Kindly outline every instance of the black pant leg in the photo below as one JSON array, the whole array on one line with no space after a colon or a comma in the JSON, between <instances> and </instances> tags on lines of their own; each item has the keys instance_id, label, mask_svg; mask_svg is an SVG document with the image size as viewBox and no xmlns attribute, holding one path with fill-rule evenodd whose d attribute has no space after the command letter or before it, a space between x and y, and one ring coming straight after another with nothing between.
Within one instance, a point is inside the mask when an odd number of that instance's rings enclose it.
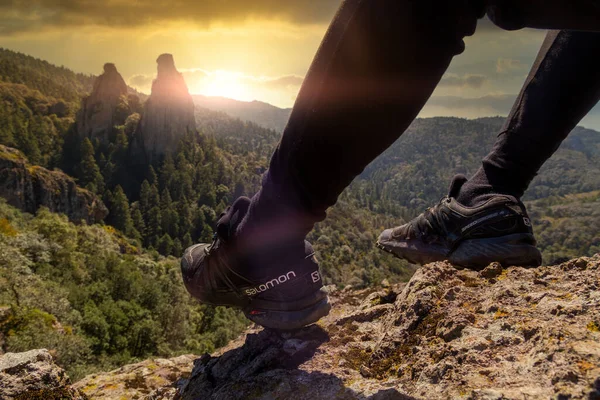
<instances>
[{"instance_id":1,"label":"black pant leg","mask_svg":"<svg viewBox=\"0 0 600 400\"><path fill-rule=\"evenodd\" d=\"M506 193L521 197L543 164L559 147L562 142L583 117L595 106L600 98L600 69L597 64L598 56L600 52L600 32L568 31L554 31L549 33L534 64L522 90L515 103L491 153L483 160L482 167L464 188L465 192L461 195L466 203L483 194L494 193Z\"/></svg>"},{"instance_id":2,"label":"black pant leg","mask_svg":"<svg viewBox=\"0 0 600 400\"><path fill-rule=\"evenodd\" d=\"M527 27L540 29L600 31L600 0L487 0L487 14L494 23L505 30L513 30Z\"/></svg>"},{"instance_id":3,"label":"black pant leg","mask_svg":"<svg viewBox=\"0 0 600 400\"><path fill-rule=\"evenodd\" d=\"M302 229L306 233L314 223L324 218L326 209L335 203L339 195L366 166L401 135L417 115L432 93L453 57L464 50L463 37L474 33L477 18L483 16L484 8L482 2L470 0L453 1L419 0L346 0L342 4L321 45L307 75L280 143L272 157L261 191L253 200L250 214L273 214L275 203L285 204L309 215Z\"/></svg>"}]
</instances>

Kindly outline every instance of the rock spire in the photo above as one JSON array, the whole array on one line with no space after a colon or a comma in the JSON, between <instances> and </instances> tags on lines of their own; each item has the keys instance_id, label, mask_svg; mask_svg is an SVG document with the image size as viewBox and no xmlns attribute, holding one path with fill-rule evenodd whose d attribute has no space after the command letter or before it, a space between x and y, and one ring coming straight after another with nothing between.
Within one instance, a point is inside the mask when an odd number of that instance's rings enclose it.
<instances>
[{"instance_id":1,"label":"rock spire","mask_svg":"<svg viewBox=\"0 0 600 400\"><path fill-rule=\"evenodd\" d=\"M147 160L151 161L157 156L176 150L179 139L189 132L194 132L196 128L194 113L194 104L183 77L176 69L172 54L161 54L157 60L157 77L153 82L151 94L145 105L141 120L136 133L136 147L143 149Z\"/></svg>"},{"instance_id":2,"label":"rock spire","mask_svg":"<svg viewBox=\"0 0 600 400\"><path fill-rule=\"evenodd\" d=\"M77 116L77 130L80 136L92 139L98 138L101 142L107 143L108 142L114 126L122 123L123 118L120 114L121 105L127 105L127 98L128 88L122 77L113 63L106 63L104 66L104 72L95 81L92 92L89 96L83 99L81 108Z\"/></svg>"}]
</instances>

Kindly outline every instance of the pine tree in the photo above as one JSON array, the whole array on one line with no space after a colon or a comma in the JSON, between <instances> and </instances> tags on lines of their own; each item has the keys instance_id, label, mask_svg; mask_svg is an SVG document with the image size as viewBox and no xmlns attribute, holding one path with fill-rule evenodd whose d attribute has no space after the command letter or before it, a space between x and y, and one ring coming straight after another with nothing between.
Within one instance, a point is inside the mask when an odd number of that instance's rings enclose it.
<instances>
[{"instance_id":1,"label":"pine tree","mask_svg":"<svg viewBox=\"0 0 600 400\"><path fill-rule=\"evenodd\" d=\"M105 184L108 184L109 187L113 186L111 184L112 180L113 182L113 177L116 171L116 166L112 161L112 159L111 159L107 161L102 169L102 174Z\"/></svg>"},{"instance_id":2,"label":"pine tree","mask_svg":"<svg viewBox=\"0 0 600 400\"><path fill-rule=\"evenodd\" d=\"M170 209L172 205L172 200L169 191L166 189L164 189L161 194L160 201L160 205L161 211L164 211Z\"/></svg>"},{"instance_id":3,"label":"pine tree","mask_svg":"<svg viewBox=\"0 0 600 400\"><path fill-rule=\"evenodd\" d=\"M162 191L160 203L161 217L162 228L163 232L168 233L172 237L177 237L179 233L178 224L178 217L177 213L173 208L172 200L168 190L166 189Z\"/></svg>"},{"instance_id":4,"label":"pine tree","mask_svg":"<svg viewBox=\"0 0 600 400\"><path fill-rule=\"evenodd\" d=\"M148 206L149 204L150 209L154 208L155 207L160 207L160 198L158 188L156 184L151 184L150 190L149 201Z\"/></svg>"},{"instance_id":5,"label":"pine tree","mask_svg":"<svg viewBox=\"0 0 600 400\"><path fill-rule=\"evenodd\" d=\"M149 210L145 220L146 230L146 245L156 247L157 243L156 242L162 233L161 222L161 213L159 207L154 207Z\"/></svg>"},{"instance_id":6,"label":"pine tree","mask_svg":"<svg viewBox=\"0 0 600 400\"><path fill-rule=\"evenodd\" d=\"M158 178L156 173L155 170L151 164L149 167L148 176L149 184L153 185L158 184Z\"/></svg>"},{"instance_id":7,"label":"pine tree","mask_svg":"<svg viewBox=\"0 0 600 400\"><path fill-rule=\"evenodd\" d=\"M159 244L158 242L158 250L161 254L166 255L170 255L172 252L174 243L173 242L172 238L166 233L160 238Z\"/></svg>"},{"instance_id":8,"label":"pine tree","mask_svg":"<svg viewBox=\"0 0 600 400\"><path fill-rule=\"evenodd\" d=\"M91 142L87 137L82 142L80 151L81 155L81 160L78 169L77 169L80 185L87 187L98 193L102 193L104 190L104 181L94 157L94 149Z\"/></svg>"},{"instance_id":9,"label":"pine tree","mask_svg":"<svg viewBox=\"0 0 600 400\"><path fill-rule=\"evenodd\" d=\"M128 199L120 185L117 185L112 194L112 200L110 206L110 213L108 219L109 223L124 233L129 236L134 237L136 233L133 225L133 221L131 217Z\"/></svg>"},{"instance_id":10,"label":"pine tree","mask_svg":"<svg viewBox=\"0 0 600 400\"><path fill-rule=\"evenodd\" d=\"M170 153L167 153L164 160L163 164L160 170L159 179L160 189L164 190L165 189L170 189L172 185L171 184L176 175L176 171L174 162Z\"/></svg>"},{"instance_id":11,"label":"pine tree","mask_svg":"<svg viewBox=\"0 0 600 400\"><path fill-rule=\"evenodd\" d=\"M184 250L193 245L192 237L191 236L189 232L185 234L182 241L182 247Z\"/></svg>"},{"instance_id":12,"label":"pine tree","mask_svg":"<svg viewBox=\"0 0 600 400\"><path fill-rule=\"evenodd\" d=\"M178 203L177 207L178 223L179 231L180 235L185 235L189 233L192 227L192 215L187 198L184 196Z\"/></svg>"},{"instance_id":13,"label":"pine tree","mask_svg":"<svg viewBox=\"0 0 600 400\"><path fill-rule=\"evenodd\" d=\"M142 239L146 234L146 228L144 220L141 212L139 206L138 207L132 208L132 220L134 228L138 231Z\"/></svg>"},{"instance_id":14,"label":"pine tree","mask_svg":"<svg viewBox=\"0 0 600 400\"><path fill-rule=\"evenodd\" d=\"M146 218L147 214L152 207L150 207L151 186L147 180L144 180L141 186L139 204L141 213Z\"/></svg>"},{"instance_id":15,"label":"pine tree","mask_svg":"<svg viewBox=\"0 0 600 400\"><path fill-rule=\"evenodd\" d=\"M42 161L42 157L41 153L35 133L32 131L36 129L34 126L30 126L27 130L16 136L18 142L19 148L25 155L32 164L38 164Z\"/></svg>"},{"instance_id":16,"label":"pine tree","mask_svg":"<svg viewBox=\"0 0 600 400\"><path fill-rule=\"evenodd\" d=\"M182 255L183 250L181 241L177 238L173 240L173 245L171 254L176 257L181 257Z\"/></svg>"}]
</instances>

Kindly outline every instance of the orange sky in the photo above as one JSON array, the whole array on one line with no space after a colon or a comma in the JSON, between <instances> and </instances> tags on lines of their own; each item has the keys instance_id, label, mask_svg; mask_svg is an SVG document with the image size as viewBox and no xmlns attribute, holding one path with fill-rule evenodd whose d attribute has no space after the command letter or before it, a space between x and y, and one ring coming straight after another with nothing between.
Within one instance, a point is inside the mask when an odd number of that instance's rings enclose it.
<instances>
[{"instance_id":1,"label":"orange sky","mask_svg":"<svg viewBox=\"0 0 600 400\"><path fill-rule=\"evenodd\" d=\"M33 0L29 2L11 2L0 4L0 47L20 51L84 73L99 74L105 62L114 62L126 81L141 91L148 92L156 68L155 59L160 53L173 53L178 68L183 74L192 93L223 96L247 101L257 99L282 107L291 107L303 78L330 20L339 4L339 0L252 0L206 0L188 1L112 0L103 2L84 0ZM467 39L467 52L456 58L422 116L451 115L469 118L490 115L506 114L525 77L546 32L530 30L503 32L484 20L475 36ZM600 128L600 113L597 108L594 114L584 121L588 126Z\"/></svg>"}]
</instances>

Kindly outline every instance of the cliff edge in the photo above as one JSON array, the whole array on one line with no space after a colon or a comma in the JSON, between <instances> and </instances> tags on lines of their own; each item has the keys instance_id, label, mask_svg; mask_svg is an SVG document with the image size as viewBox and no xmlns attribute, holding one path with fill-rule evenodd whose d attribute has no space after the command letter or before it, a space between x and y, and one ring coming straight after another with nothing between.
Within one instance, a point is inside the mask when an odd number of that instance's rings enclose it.
<instances>
[{"instance_id":1,"label":"cliff edge","mask_svg":"<svg viewBox=\"0 0 600 400\"><path fill-rule=\"evenodd\" d=\"M80 188L72 178L60 171L51 171L39 166L31 165L21 152L12 148L0 145L0 197L4 197L9 204L34 215L38 208L43 206L54 212L66 214L72 222L79 223L82 219L88 223L101 222L108 214L108 210L102 201L90 191Z\"/></svg>"},{"instance_id":2,"label":"cliff edge","mask_svg":"<svg viewBox=\"0 0 600 400\"><path fill-rule=\"evenodd\" d=\"M241 341L215 355L196 360L190 379L180 392L181 399L223 399L240 397L260 399L498 399L600 399L600 255L590 258L580 258L560 265L528 269L516 267L505 269L494 263L481 272L458 270L446 263L433 263L418 270L408 284L373 293L345 291L335 293L332 314L320 323L294 334L283 334L265 331L252 331Z\"/></svg>"},{"instance_id":3,"label":"cliff edge","mask_svg":"<svg viewBox=\"0 0 600 400\"><path fill-rule=\"evenodd\" d=\"M447 263L434 263L419 269L407 284L389 286L379 291L330 288L333 306L331 314L317 324L293 333L276 332L253 327L238 339L212 355L181 358L160 362L166 367L149 367L146 362L86 378L75 385L91 398L107 399L123 397L123 390L111 392L111 388L122 387L128 390L127 398L195 400L200 399L419 399L467 399L471 400L514 399L600 399L600 254L590 258L580 258L558 265L529 269L518 267L505 268L493 263L482 271L459 270ZM153 386L153 368L169 379L163 387ZM138 371L137 386L126 383L133 378L132 371Z\"/></svg>"}]
</instances>

